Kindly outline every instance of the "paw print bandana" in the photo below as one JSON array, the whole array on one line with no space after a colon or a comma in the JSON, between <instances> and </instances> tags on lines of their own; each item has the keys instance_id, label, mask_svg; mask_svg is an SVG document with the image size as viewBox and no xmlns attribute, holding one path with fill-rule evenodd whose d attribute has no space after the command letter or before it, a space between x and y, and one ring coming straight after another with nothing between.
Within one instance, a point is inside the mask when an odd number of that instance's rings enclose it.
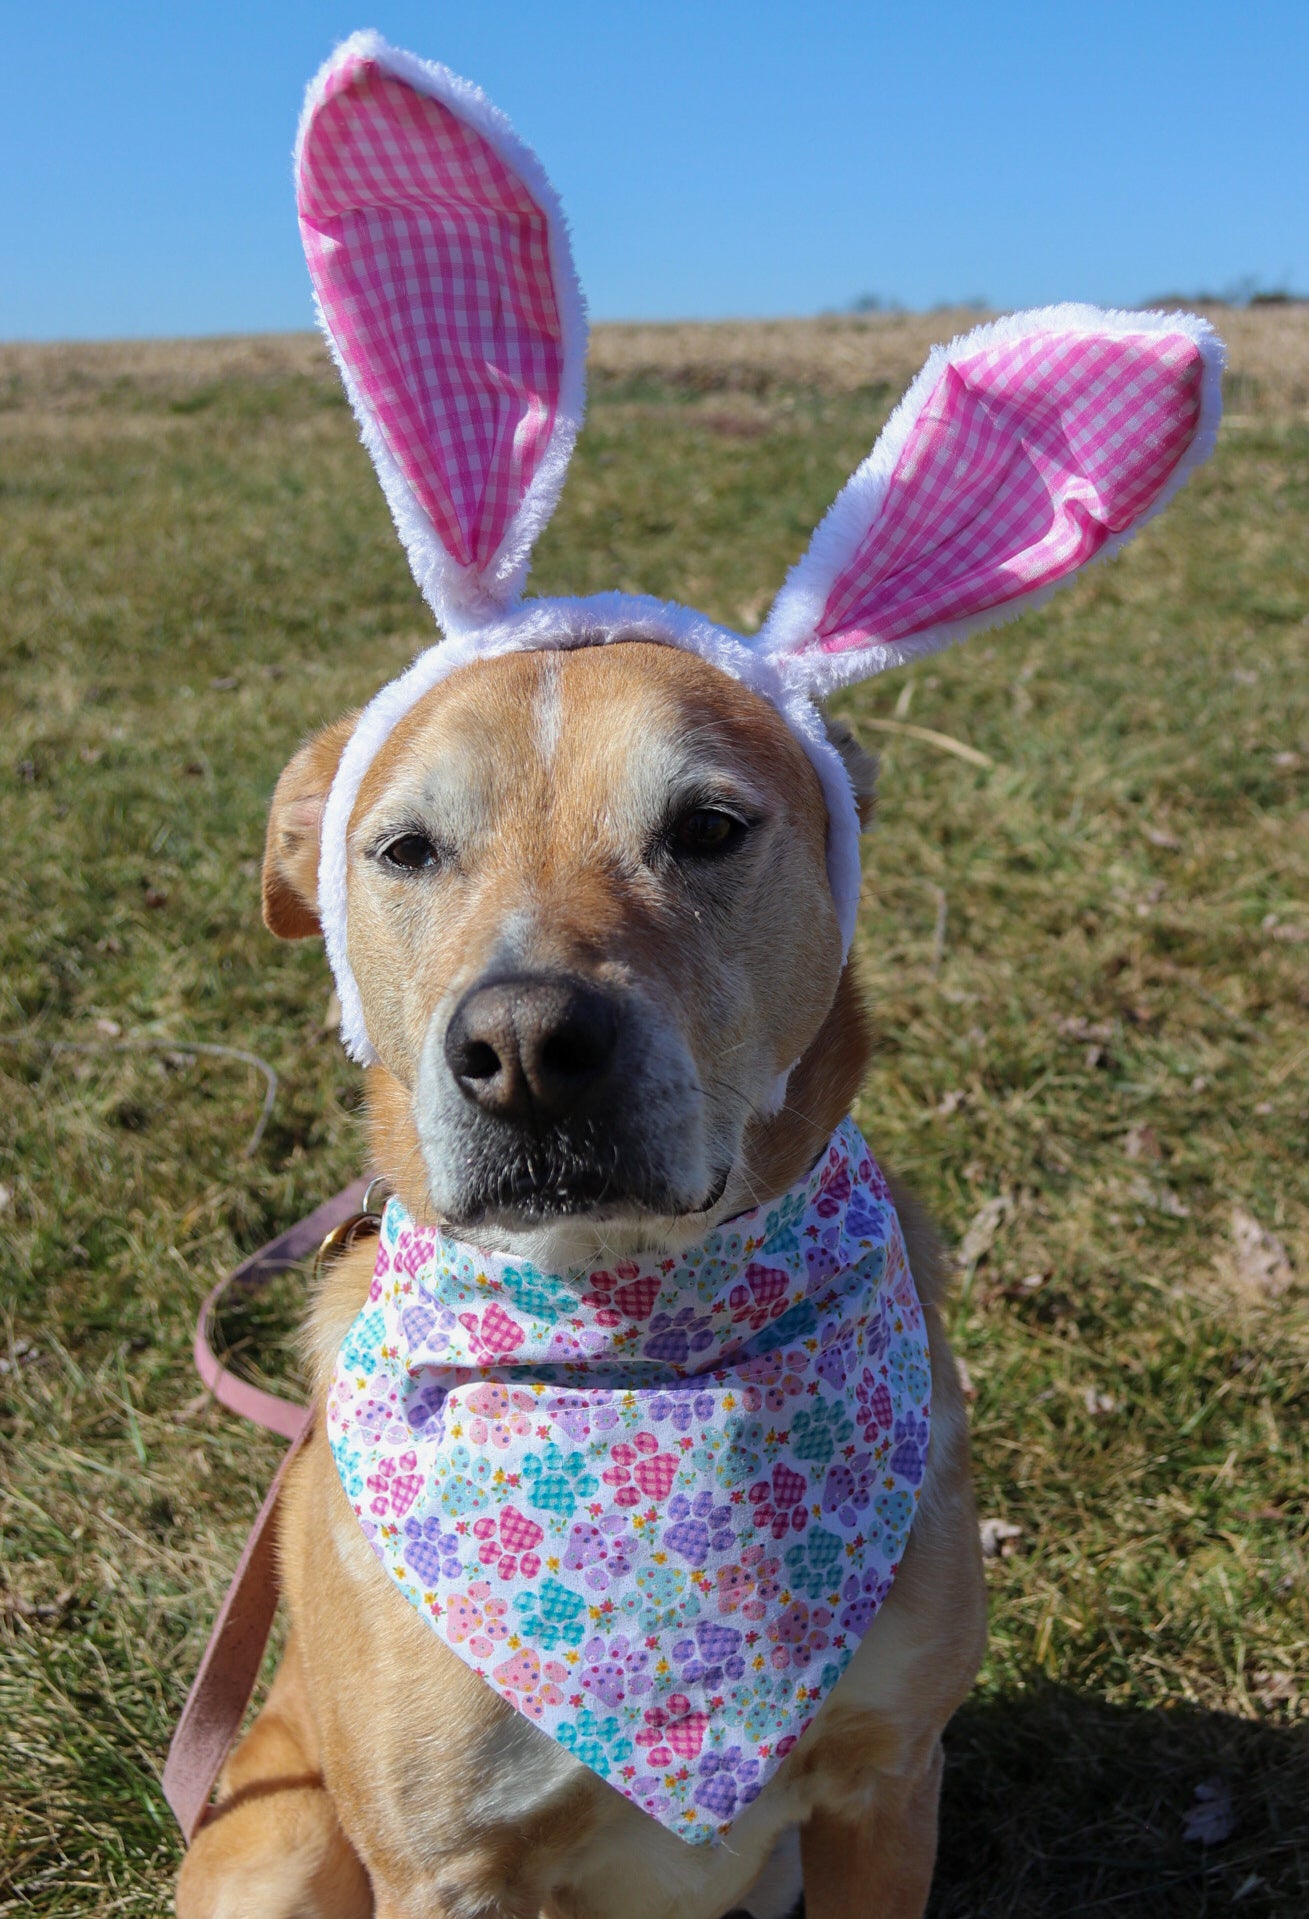
<instances>
[{"instance_id":1,"label":"paw print bandana","mask_svg":"<svg viewBox=\"0 0 1309 1919\"><path fill-rule=\"evenodd\" d=\"M838 1680L892 1585L918 1502L929 1436L930 1370L923 1317L889 1190L855 1126L841 1124L813 1170L778 1201L727 1222L683 1254L555 1275L416 1226L395 1199L385 1209L370 1297L341 1347L327 1408L335 1463L358 1520L389 1576L442 1640L502 1697L628 1798L689 1843L717 1840L790 1751Z\"/></svg>"}]
</instances>

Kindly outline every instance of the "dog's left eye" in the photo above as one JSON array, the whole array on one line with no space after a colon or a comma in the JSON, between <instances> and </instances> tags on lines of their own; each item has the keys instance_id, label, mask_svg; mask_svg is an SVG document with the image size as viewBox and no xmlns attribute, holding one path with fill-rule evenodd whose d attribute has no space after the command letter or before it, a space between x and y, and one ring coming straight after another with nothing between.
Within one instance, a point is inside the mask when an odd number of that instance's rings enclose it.
<instances>
[{"instance_id":1,"label":"dog's left eye","mask_svg":"<svg viewBox=\"0 0 1309 1919\"><path fill-rule=\"evenodd\" d=\"M719 808L696 808L684 815L676 822L671 835L672 850L678 856L703 859L716 857L730 851L747 832L746 823Z\"/></svg>"},{"instance_id":2,"label":"dog's left eye","mask_svg":"<svg viewBox=\"0 0 1309 1919\"><path fill-rule=\"evenodd\" d=\"M402 835L378 848L377 856L384 865L407 872L416 871L437 865L441 859L438 850L428 837L421 833L411 832Z\"/></svg>"}]
</instances>

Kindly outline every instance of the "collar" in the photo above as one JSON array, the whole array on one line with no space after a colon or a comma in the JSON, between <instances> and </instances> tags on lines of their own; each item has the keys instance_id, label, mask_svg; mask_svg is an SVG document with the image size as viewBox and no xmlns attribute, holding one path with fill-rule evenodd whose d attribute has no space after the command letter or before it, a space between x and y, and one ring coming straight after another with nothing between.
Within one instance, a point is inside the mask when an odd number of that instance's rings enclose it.
<instances>
[{"instance_id":1,"label":"collar","mask_svg":"<svg viewBox=\"0 0 1309 1919\"><path fill-rule=\"evenodd\" d=\"M370 1298L342 1344L328 1402L328 1430L340 1477L361 1526L390 1577L441 1639L501 1696L633 1802L690 1843L718 1839L786 1756L838 1680L891 1587L919 1498L929 1432L930 1370L923 1318L887 1184L855 1126L844 1121L808 1175L776 1201L726 1222L686 1252L553 1275L416 1225L395 1199L385 1209Z\"/></svg>"}]
</instances>

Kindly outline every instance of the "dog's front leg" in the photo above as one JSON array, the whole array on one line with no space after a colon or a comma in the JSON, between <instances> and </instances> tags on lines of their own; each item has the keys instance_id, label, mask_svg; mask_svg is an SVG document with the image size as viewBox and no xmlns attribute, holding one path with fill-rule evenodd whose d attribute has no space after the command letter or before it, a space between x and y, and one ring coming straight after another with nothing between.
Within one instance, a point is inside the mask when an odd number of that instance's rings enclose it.
<instances>
[{"instance_id":1,"label":"dog's front leg","mask_svg":"<svg viewBox=\"0 0 1309 1919\"><path fill-rule=\"evenodd\" d=\"M922 1919L930 1889L937 1845L937 1818L943 1759L942 1747L937 1739L923 1768L909 1775L879 1773L873 1797L860 1817L817 1810L802 1830L801 1839L806 1919Z\"/></svg>"}]
</instances>

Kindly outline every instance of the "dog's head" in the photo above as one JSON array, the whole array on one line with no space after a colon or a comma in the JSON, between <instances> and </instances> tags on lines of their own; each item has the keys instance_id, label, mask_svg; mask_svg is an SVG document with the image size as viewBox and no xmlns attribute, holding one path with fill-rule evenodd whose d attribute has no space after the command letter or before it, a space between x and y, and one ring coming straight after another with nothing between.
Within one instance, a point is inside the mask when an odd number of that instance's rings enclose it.
<instances>
[{"instance_id":1,"label":"dog's head","mask_svg":"<svg viewBox=\"0 0 1309 1919\"><path fill-rule=\"evenodd\" d=\"M864 1064L865 1042L849 985L834 1016L844 956L826 868L827 808L813 764L773 706L710 665L672 647L636 642L568 651L518 653L470 664L436 686L389 736L362 782L348 827L348 952L381 1068L372 1075L385 1152L409 1199L459 1229L499 1238L572 1216L653 1243L753 1199L756 1180L794 1176L846 1108ZM282 776L273 801L264 872L265 920L283 937L317 933L318 831L323 805L353 723L346 720L303 747ZM830 1024L822 1057L792 1077L787 1111L778 1114L782 1080ZM872 770L847 735L841 747L867 798Z\"/></svg>"}]
</instances>

